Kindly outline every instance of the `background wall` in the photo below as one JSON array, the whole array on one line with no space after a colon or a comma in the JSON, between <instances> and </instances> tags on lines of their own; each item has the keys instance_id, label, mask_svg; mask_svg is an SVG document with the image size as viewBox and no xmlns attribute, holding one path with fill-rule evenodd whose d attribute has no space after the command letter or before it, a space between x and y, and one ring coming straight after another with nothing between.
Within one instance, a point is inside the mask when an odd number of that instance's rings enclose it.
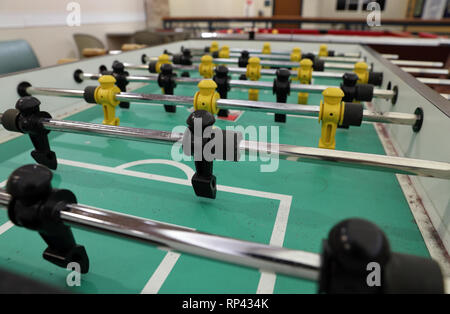
<instances>
[{"instance_id":1,"label":"background wall","mask_svg":"<svg viewBox=\"0 0 450 314\"><path fill-rule=\"evenodd\" d=\"M260 11L265 16L272 16L273 0L269 1L270 5L266 8L264 0L256 0L249 6L246 0L94 0L75 0L81 7L81 25L73 27L67 26L66 19L70 13L66 7L73 0L0 0L0 40L25 39L30 43L35 51L42 66L54 65L60 58L75 58L79 57L72 37L73 33L89 33L101 39L106 44L107 33L131 33L149 27L161 27L161 17L169 16L257 16ZM361 4L359 11L336 11L336 0L303 0L303 16L312 17L357 17L366 16L367 12L361 10ZM408 0L387 0L385 9L381 18L403 18L406 14ZM319 26L303 24L305 28L315 28ZM238 23L236 27L245 26Z\"/></svg>"},{"instance_id":2,"label":"background wall","mask_svg":"<svg viewBox=\"0 0 450 314\"><path fill-rule=\"evenodd\" d=\"M162 27L162 17L166 16L170 16L169 0L145 0L145 4L147 17L147 26L150 28L158 28ZM184 1L184 6L190 2Z\"/></svg>"},{"instance_id":3,"label":"background wall","mask_svg":"<svg viewBox=\"0 0 450 314\"><path fill-rule=\"evenodd\" d=\"M36 1L24 0L0 0L0 40L21 39L27 40L35 51L42 66L54 65L60 58L78 58L78 53L72 37L73 33L88 33L100 38L106 46L106 33L131 32L145 28L145 13L143 0L77 0L81 8L81 26L67 26L66 20L70 12L66 8L67 4L73 1L65 0L40 0Z\"/></svg>"},{"instance_id":4,"label":"background wall","mask_svg":"<svg viewBox=\"0 0 450 314\"><path fill-rule=\"evenodd\" d=\"M246 0L169 0L170 16L174 17L179 16L225 16L223 17L232 16L246 16ZM249 16L258 16L258 11L262 10L265 16L272 16L272 4L268 7L264 6L264 0L253 0L253 3L248 10ZM271 4L274 0L270 0Z\"/></svg>"},{"instance_id":5,"label":"background wall","mask_svg":"<svg viewBox=\"0 0 450 314\"><path fill-rule=\"evenodd\" d=\"M71 3L79 4L81 11L81 20L82 24L117 23L145 21L144 0L73 0L40 0L36 1L22 0L0 0L0 27L23 27L66 25L66 20L69 13L67 5Z\"/></svg>"},{"instance_id":6,"label":"background wall","mask_svg":"<svg viewBox=\"0 0 450 314\"><path fill-rule=\"evenodd\" d=\"M179 16L245 16L245 12L246 0L169 0L170 15L174 17ZM362 4L359 11L336 11L336 0L303 0L303 16L308 17L359 17L367 12L361 10ZM408 0L388 0L382 15L386 18L403 18L405 17ZM270 1L271 5L267 7L264 6L264 0L253 0L254 3L250 11L250 16L256 16L259 10L262 10L265 16L271 16L273 3L275 0ZM364 1L360 0L361 4ZM294 11L292 14L295 15Z\"/></svg>"}]
</instances>

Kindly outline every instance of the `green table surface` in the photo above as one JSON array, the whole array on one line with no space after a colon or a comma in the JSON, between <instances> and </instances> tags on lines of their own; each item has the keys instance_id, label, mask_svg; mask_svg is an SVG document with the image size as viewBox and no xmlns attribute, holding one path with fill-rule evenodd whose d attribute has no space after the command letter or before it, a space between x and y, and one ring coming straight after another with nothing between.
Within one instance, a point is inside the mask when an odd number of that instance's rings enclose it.
<instances>
[{"instance_id":1,"label":"green table surface","mask_svg":"<svg viewBox=\"0 0 450 314\"><path fill-rule=\"evenodd\" d=\"M54 132L50 135L52 149L56 152L60 163L54 174L53 187L71 189L77 196L79 203L197 229L205 232L268 244L275 229L281 237L278 244L288 248L320 252L321 243L333 225L346 218L357 217L367 219L379 225L389 237L393 250L423 256L430 256L394 174L280 160L278 171L270 173L260 173L260 166L269 161L215 162L214 169L220 187L215 200L196 198L191 186L184 184L188 175L180 168L160 161L170 160L171 146ZM74 229L77 242L85 246L90 258L90 272L82 276L81 287L66 287L66 278L69 271L46 262L41 256L46 246L37 233L15 226L0 235L0 267L8 269L71 291L86 293L140 293L168 252L145 244L86 231ZM260 271L202 258L181 254L158 293L256 293L261 275ZM275 123L273 115L256 112L244 112L237 122L217 121L216 125L223 128L228 125L279 127L279 141L284 144L317 147L320 134L320 126L317 119L289 117L286 124ZM179 106L176 113L166 113L160 105L132 104L130 110L117 109L117 113L123 126L171 131L176 126L184 126L189 110ZM336 139L339 150L379 154L386 154L372 124L364 124L359 128L337 131ZM6 180L11 171L25 164L33 163L30 153L32 146L28 136L21 136L0 145L0 182ZM316 293L316 283L277 274L273 293ZM102 109L96 106L71 116L67 120L102 123ZM174 94L193 96L196 87L178 86ZM232 89L228 98L247 99L246 91ZM156 83L139 89L138 92L161 93ZM275 99L270 91L260 91L260 100L271 101ZM286 224L274 224L279 210L282 215L287 215ZM337 81L317 79L316 84L338 85ZM311 95L309 104L318 104L322 95ZM6 211L0 211L0 226L8 221ZM127 167L115 168L125 164L144 160L148 161ZM184 161L180 163L194 169L193 161ZM288 101L296 104L297 96L294 92Z\"/></svg>"}]
</instances>

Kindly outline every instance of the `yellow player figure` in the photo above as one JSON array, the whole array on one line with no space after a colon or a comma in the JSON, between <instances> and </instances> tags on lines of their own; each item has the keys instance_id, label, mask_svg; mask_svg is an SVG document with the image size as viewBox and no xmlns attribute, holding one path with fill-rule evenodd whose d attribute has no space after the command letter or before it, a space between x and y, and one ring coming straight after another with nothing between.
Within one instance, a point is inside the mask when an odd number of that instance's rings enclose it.
<instances>
[{"instance_id":1,"label":"yellow player figure","mask_svg":"<svg viewBox=\"0 0 450 314\"><path fill-rule=\"evenodd\" d=\"M246 76L248 80L255 81L259 80L261 76L261 70L260 59L257 57L252 57L250 58L249 58L247 67ZM259 90L255 89L250 89L248 90L249 100L256 101L259 99Z\"/></svg>"},{"instance_id":2,"label":"yellow player figure","mask_svg":"<svg viewBox=\"0 0 450 314\"><path fill-rule=\"evenodd\" d=\"M209 55L206 55L202 56L200 65L199 66L199 72L202 77L208 79L212 78L214 75L214 70L213 57Z\"/></svg>"},{"instance_id":3,"label":"yellow player figure","mask_svg":"<svg viewBox=\"0 0 450 314\"><path fill-rule=\"evenodd\" d=\"M302 59L300 63L300 67L298 70L298 79L300 84L309 85L312 83L313 63L310 59ZM298 104L307 104L308 102L309 95L308 93L300 92L302 93L298 93Z\"/></svg>"},{"instance_id":4,"label":"yellow player figure","mask_svg":"<svg viewBox=\"0 0 450 314\"><path fill-rule=\"evenodd\" d=\"M113 76L109 75L105 75L99 78L100 86L96 88L94 96L96 103L102 105L104 116L103 124L108 125L118 126L120 123L119 117L115 117L115 108L119 105L120 101L116 100L116 95L121 92L119 87L115 86L116 80Z\"/></svg>"},{"instance_id":5,"label":"yellow player figure","mask_svg":"<svg viewBox=\"0 0 450 314\"><path fill-rule=\"evenodd\" d=\"M342 100L344 93L341 89L336 87L331 87L333 88L328 88L322 93L324 97L320 104L319 123L322 123L321 133L321 137L319 141L319 148L330 149L335 149L336 144L335 137L337 127L341 124L344 116L345 104Z\"/></svg>"},{"instance_id":6,"label":"yellow player figure","mask_svg":"<svg viewBox=\"0 0 450 314\"><path fill-rule=\"evenodd\" d=\"M220 98L220 93L216 92L217 84L212 80L201 80L198 85L199 91L195 94L193 106L195 110L205 110L213 114L217 114L219 112L219 108L217 106L217 102Z\"/></svg>"}]
</instances>

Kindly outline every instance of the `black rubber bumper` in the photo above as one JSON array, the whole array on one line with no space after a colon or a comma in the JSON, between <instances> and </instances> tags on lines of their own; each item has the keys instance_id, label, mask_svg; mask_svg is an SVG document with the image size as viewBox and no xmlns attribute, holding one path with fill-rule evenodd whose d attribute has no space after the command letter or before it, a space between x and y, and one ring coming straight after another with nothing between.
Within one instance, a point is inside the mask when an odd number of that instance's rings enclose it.
<instances>
[{"instance_id":1,"label":"black rubber bumper","mask_svg":"<svg viewBox=\"0 0 450 314\"><path fill-rule=\"evenodd\" d=\"M342 126L346 127L351 126L361 126L363 119L363 113L364 109L362 104L354 103L347 103L345 104L344 117L342 125Z\"/></svg>"}]
</instances>

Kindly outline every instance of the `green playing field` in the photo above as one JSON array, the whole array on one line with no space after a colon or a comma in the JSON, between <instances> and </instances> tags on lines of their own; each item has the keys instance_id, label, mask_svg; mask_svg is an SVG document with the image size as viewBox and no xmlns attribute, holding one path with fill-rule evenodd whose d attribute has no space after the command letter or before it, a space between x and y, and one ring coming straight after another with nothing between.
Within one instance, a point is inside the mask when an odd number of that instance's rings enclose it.
<instances>
[{"instance_id":1,"label":"green playing field","mask_svg":"<svg viewBox=\"0 0 450 314\"><path fill-rule=\"evenodd\" d=\"M205 232L247 240L315 252L319 252L322 240L334 224L346 218L355 217L365 218L379 225L389 237L393 250L424 256L430 256L394 174L280 160L278 170L270 173L260 171L261 165L268 165L270 161L215 162L214 170L219 184L217 199L212 200L196 198L188 179L195 169L192 161L173 162L169 146L54 132L50 135L52 148L60 161L53 180L54 187L69 189L76 193L79 203L197 229ZM52 284L61 288L84 293L137 293L142 292L177 293L254 293L258 291L280 293L314 293L317 285L307 281L263 273L256 270L178 253L171 253L145 244L74 229L77 242L85 246L90 257L91 271L82 277L81 287L66 287L67 271L43 260L41 255L46 246L37 233L17 227L10 227L5 211L0 211L0 266ZM273 115L255 112L244 112L236 122L217 121L216 125L223 128L228 125L279 127L279 141L284 144L317 147L320 134L320 126L317 119L289 117L286 124L275 123ZM122 126L126 126L170 131L176 126L184 126L189 110L179 106L176 113L166 113L161 105L132 104L130 110L117 109ZM372 124L364 124L359 128L337 131L337 149L341 150L379 154L386 154ZM0 182L6 179L11 171L25 164L33 163L30 153L32 146L28 136L21 136L0 145ZM68 120L102 123L102 108L96 106L71 116ZM177 95L193 95L196 87L180 86L175 90ZM247 99L247 94L241 90L231 90L228 98ZM137 90L137 92L161 93L156 83ZM260 100L274 101L273 93L260 91ZM321 95L311 95L309 104L318 104ZM321 79L315 83L338 85L336 81ZM296 103L297 95L292 93L288 102Z\"/></svg>"}]
</instances>

